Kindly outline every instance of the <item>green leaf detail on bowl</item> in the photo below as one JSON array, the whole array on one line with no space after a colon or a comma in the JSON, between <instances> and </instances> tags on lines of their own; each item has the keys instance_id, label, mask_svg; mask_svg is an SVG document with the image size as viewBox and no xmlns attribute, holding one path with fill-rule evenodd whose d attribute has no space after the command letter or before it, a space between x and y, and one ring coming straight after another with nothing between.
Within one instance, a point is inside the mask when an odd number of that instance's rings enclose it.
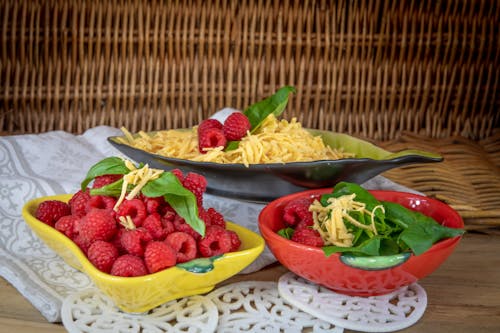
<instances>
[{"instance_id":1,"label":"green leaf detail on bowl","mask_svg":"<svg viewBox=\"0 0 500 333\"><path fill-rule=\"evenodd\" d=\"M351 267L366 270L382 270L392 268L400 265L405 262L410 258L411 254L410 252L399 253L399 254L384 256L358 256L350 254L345 253L340 256L341 262Z\"/></svg>"},{"instance_id":2,"label":"green leaf detail on bowl","mask_svg":"<svg viewBox=\"0 0 500 333\"><path fill-rule=\"evenodd\" d=\"M224 255L217 255L219 256L215 256L208 258L200 258L194 259L188 262L178 264L175 266L183 269L189 272L196 273L206 273L213 270L214 268L213 262L219 258L220 258Z\"/></svg>"}]
</instances>

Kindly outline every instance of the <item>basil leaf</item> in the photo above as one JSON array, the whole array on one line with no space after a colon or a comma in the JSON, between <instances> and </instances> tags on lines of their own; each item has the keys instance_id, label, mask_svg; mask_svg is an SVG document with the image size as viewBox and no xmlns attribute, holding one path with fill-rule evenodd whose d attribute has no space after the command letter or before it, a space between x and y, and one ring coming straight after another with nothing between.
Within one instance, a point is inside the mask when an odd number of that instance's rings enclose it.
<instances>
[{"instance_id":1,"label":"basil leaf","mask_svg":"<svg viewBox=\"0 0 500 333\"><path fill-rule=\"evenodd\" d=\"M117 157L109 157L102 160L94 165L89 169L85 178L81 184L81 188L83 192L92 180L98 176L110 174L126 174L131 171L126 167L125 162L121 158Z\"/></svg>"},{"instance_id":2,"label":"basil leaf","mask_svg":"<svg viewBox=\"0 0 500 333\"><path fill-rule=\"evenodd\" d=\"M123 179L120 179L110 184L108 184L99 188L91 189L90 192L91 195L99 195L110 196L119 197L121 194L121 192L123 184Z\"/></svg>"},{"instance_id":3,"label":"basil leaf","mask_svg":"<svg viewBox=\"0 0 500 333\"><path fill-rule=\"evenodd\" d=\"M294 87L288 86L284 86L278 90L275 94L249 106L243 113L247 116L251 125L251 133L254 133L260 126L264 119L271 114L273 114L277 117L281 115L285 108L288 102L289 93L295 93L296 91ZM229 151L237 149L240 141L231 141L226 145L225 151Z\"/></svg>"},{"instance_id":4,"label":"basil leaf","mask_svg":"<svg viewBox=\"0 0 500 333\"><path fill-rule=\"evenodd\" d=\"M197 232L204 237L205 231L205 223L199 218L196 198L192 192L183 187L181 183L175 175L170 172L164 172L156 179L154 181L150 181L143 187L141 192L146 196L151 197L156 197L163 196L166 202L168 202L177 213Z\"/></svg>"},{"instance_id":5,"label":"basil leaf","mask_svg":"<svg viewBox=\"0 0 500 333\"><path fill-rule=\"evenodd\" d=\"M406 244L411 249L415 255L421 254L429 249L433 244L442 239L449 238L461 235L464 233L464 229L450 228L442 225L438 223L433 219L419 212L413 211L393 202L383 202L386 213L386 218L389 220L397 220L399 225L405 223L407 227L403 230L399 236L399 240Z\"/></svg>"},{"instance_id":6,"label":"basil leaf","mask_svg":"<svg viewBox=\"0 0 500 333\"><path fill-rule=\"evenodd\" d=\"M260 125L264 119L271 114L273 114L277 117L281 115L285 108L288 102L288 98L290 93L295 93L296 91L294 87L288 86L281 87L276 93L248 107L243 113L248 117L251 125L251 132L253 133Z\"/></svg>"},{"instance_id":7,"label":"basil leaf","mask_svg":"<svg viewBox=\"0 0 500 333\"><path fill-rule=\"evenodd\" d=\"M341 247L332 245L323 247L323 251L327 257L334 253L339 253L343 252L360 254L372 256L376 256L380 255L381 237L377 236L369 239L357 246L347 247Z\"/></svg>"},{"instance_id":8,"label":"basil leaf","mask_svg":"<svg viewBox=\"0 0 500 333\"><path fill-rule=\"evenodd\" d=\"M293 235L294 231L294 229L290 227L285 228L281 229L276 233L281 236L287 239L291 239Z\"/></svg>"}]
</instances>

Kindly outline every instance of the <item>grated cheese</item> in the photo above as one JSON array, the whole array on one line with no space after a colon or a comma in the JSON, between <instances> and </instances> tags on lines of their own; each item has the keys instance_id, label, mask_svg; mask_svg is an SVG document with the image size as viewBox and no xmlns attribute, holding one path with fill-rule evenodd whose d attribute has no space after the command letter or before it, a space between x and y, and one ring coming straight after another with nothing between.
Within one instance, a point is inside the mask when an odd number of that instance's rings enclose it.
<instances>
[{"instance_id":1,"label":"grated cheese","mask_svg":"<svg viewBox=\"0 0 500 333\"><path fill-rule=\"evenodd\" d=\"M325 208L318 200L314 201L309 208L313 216L313 229L317 230L326 245L333 245L341 247L350 247L353 245L354 235L352 231L347 228L345 221L346 221L359 228L372 231L376 236L377 232L375 225L374 213L378 209L384 210L382 205L376 206L372 211L368 211L365 204L361 202L355 201L356 193L335 198L333 197L328 199L328 204ZM348 214L352 211L357 211L365 213L371 217L371 221L370 225L366 225L356 220Z\"/></svg>"},{"instance_id":2,"label":"grated cheese","mask_svg":"<svg viewBox=\"0 0 500 333\"><path fill-rule=\"evenodd\" d=\"M320 136L314 136L303 128L300 122L294 117L291 121L279 120L272 114L266 118L258 129L253 133L247 132L246 136L241 139L238 148L227 152L221 147L207 149L205 154L201 154L198 149L198 142L197 125L190 130L175 130L159 131L150 136L141 130L135 138L123 127L122 129L126 137L118 139L123 143L149 152L168 157L178 158L204 162L227 163L237 163L246 165L265 163L282 163L303 161L332 160L355 156L325 145Z\"/></svg>"},{"instance_id":3,"label":"grated cheese","mask_svg":"<svg viewBox=\"0 0 500 333\"><path fill-rule=\"evenodd\" d=\"M123 183L120 195L113 209L117 211L119 206L125 199L130 200L137 196L141 190L147 183L148 181L157 179L164 171L162 170L150 168L147 164L140 168L136 168L134 164L130 160L125 160L125 164L128 169L132 171L123 176ZM127 196L127 190L129 185L133 185L134 187Z\"/></svg>"}]
</instances>

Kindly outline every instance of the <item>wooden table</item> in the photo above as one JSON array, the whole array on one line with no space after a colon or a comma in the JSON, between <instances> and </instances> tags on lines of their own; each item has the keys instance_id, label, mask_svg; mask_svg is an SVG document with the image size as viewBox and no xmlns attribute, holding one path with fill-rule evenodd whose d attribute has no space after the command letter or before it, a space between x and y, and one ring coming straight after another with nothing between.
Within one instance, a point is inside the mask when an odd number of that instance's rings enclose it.
<instances>
[{"instance_id":1,"label":"wooden table","mask_svg":"<svg viewBox=\"0 0 500 333\"><path fill-rule=\"evenodd\" d=\"M457 333L464 332L500 332L500 236L471 233L466 234L454 253L439 269L430 276L420 281L420 285L425 288L428 296L428 306L424 315L415 325L400 332ZM66 332L62 325L48 323L42 315L14 288L6 280L0 279L0 332L18 333L31 332L41 333L48 332ZM227 281L229 283L244 280L275 280L287 270L280 265L276 264L260 271L249 275L238 275Z\"/></svg>"}]
</instances>

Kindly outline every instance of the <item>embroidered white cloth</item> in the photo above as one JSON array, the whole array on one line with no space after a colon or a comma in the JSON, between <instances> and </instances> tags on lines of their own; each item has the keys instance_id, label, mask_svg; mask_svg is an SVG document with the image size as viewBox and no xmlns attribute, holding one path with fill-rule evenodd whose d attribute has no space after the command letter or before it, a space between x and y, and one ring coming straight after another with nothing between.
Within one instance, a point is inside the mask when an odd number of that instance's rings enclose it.
<instances>
[{"instance_id":1,"label":"embroidered white cloth","mask_svg":"<svg viewBox=\"0 0 500 333\"><path fill-rule=\"evenodd\" d=\"M48 321L57 322L61 320L60 312L62 301L69 295L77 291L93 287L91 280L84 274L70 267L32 233L21 216L21 209L25 203L33 198L50 195L76 192L89 167L107 156L123 156L107 142L107 136L120 135L121 131L115 128L101 126L90 129L81 135L75 135L65 132L57 131L34 135L5 136L0 138L0 275L8 281L27 299L35 306ZM264 205L206 195L206 206L218 209L226 218L258 233L257 217ZM415 192L383 177L378 176L362 185L370 189L389 189ZM257 271L277 260L267 248L257 260L244 270L242 274Z\"/></svg>"}]
</instances>

